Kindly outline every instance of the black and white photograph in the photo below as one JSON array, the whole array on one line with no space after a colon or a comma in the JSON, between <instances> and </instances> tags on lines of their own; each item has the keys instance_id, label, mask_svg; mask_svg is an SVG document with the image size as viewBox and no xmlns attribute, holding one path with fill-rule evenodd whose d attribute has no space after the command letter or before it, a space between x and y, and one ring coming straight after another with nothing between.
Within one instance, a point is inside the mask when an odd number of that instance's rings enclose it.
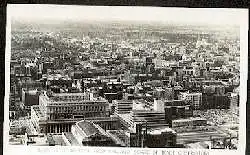
<instances>
[{"instance_id":1,"label":"black and white photograph","mask_svg":"<svg viewBox=\"0 0 250 155\"><path fill-rule=\"evenodd\" d=\"M200 9L157 7L142 7L46 5L10 5L7 10L9 33L9 51L6 51L6 61L8 69L6 73L6 93L5 100L7 120L5 128L5 138L9 146L28 147L36 146L43 147L86 147L162 148L219 150L231 150L237 151L240 147L244 147L244 131L245 118L247 61L248 51L242 47L242 21L248 19L242 19L240 15L247 10L227 9Z\"/></svg>"}]
</instances>

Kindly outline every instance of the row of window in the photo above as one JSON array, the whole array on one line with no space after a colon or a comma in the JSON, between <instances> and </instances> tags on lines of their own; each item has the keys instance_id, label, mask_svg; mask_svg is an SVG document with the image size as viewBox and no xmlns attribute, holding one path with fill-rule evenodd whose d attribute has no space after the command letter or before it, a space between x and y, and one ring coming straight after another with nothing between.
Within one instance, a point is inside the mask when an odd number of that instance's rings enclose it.
<instances>
[{"instance_id":1,"label":"row of window","mask_svg":"<svg viewBox=\"0 0 250 155\"><path fill-rule=\"evenodd\" d=\"M57 100L65 100L69 99L76 100L82 99L83 101L84 97L85 96L61 96L59 97L55 97L52 99Z\"/></svg>"},{"instance_id":2,"label":"row of window","mask_svg":"<svg viewBox=\"0 0 250 155\"><path fill-rule=\"evenodd\" d=\"M86 104L84 105L89 104L93 105L96 104L106 104L106 102L84 102L78 101L80 102L67 102L69 103L63 102L64 103L57 102L53 102L49 105L57 106L58 105L59 106L67 104L71 106L76 105L81 105Z\"/></svg>"},{"instance_id":3,"label":"row of window","mask_svg":"<svg viewBox=\"0 0 250 155\"><path fill-rule=\"evenodd\" d=\"M184 71L184 74L193 74L193 71Z\"/></svg>"},{"instance_id":4,"label":"row of window","mask_svg":"<svg viewBox=\"0 0 250 155\"><path fill-rule=\"evenodd\" d=\"M105 106L94 106L90 105L86 106L87 105L83 105L81 106L62 107L51 107L47 110L50 110L48 111L49 113L60 112L64 112L74 110L90 111L105 111Z\"/></svg>"}]
</instances>

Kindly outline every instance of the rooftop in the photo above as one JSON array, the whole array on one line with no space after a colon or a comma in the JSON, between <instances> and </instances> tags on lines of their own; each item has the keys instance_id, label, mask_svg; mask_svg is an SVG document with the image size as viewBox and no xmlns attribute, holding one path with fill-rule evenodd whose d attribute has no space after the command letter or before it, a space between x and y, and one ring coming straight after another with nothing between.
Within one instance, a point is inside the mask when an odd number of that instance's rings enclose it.
<instances>
[{"instance_id":1,"label":"rooftop","mask_svg":"<svg viewBox=\"0 0 250 155\"><path fill-rule=\"evenodd\" d=\"M83 96L86 94L82 93L53 93L53 96L59 97L64 96Z\"/></svg>"},{"instance_id":2,"label":"rooftop","mask_svg":"<svg viewBox=\"0 0 250 155\"><path fill-rule=\"evenodd\" d=\"M78 122L76 123L83 131L87 136L88 137L89 137L98 133L99 133L101 132L97 129L99 128L96 128L94 124L91 122L83 120L83 121Z\"/></svg>"},{"instance_id":3,"label":"rooftop","mask_svg":"<svg viewBox=\"0 0 250 155\"><path fill-rule=\"evenodd\" d=\"M206 122L207 119L199 117L192 117L190 118L184 119L172 120L175 122L179 122L192 121L201 120L205 120Z\"/></svg>"},{"instance_id":4,"label":"rooftop","mask_svg":"<svg viewBox=\"0 0 250 155\"><path fill-rule=\"evenodd\" d=\"M164 112L160 112L151 110L132 110L133 113L156 113L154 114L159 113L160 114Z\"/></svg>"},{"instance_id":5,"label":"rooftop","mask_svg":"<svg viewBox=\"0 0 250 155\"><path fill-rule=\"evenodd\" d=\"M166 128L162 128L154 129L150 130L148 133L152 135L159 135L164 132L170 132L174 134L176 133L174 130L168 127L164 127Z\"/></svg>"},{"instance_id":6,"label":"rooftop","mask_svg":"<svg viewBox=\"0 0 250 155\"><path fill-rule=\"evenodd\" d=\"M65 132L63 133L67 139L71 144L73 146L78 146L79 144L75 137L74 136L71 132Z\"/></svg>"},{"instance_id":7,"label":"rooftop","mask_svg":"<svg viewBox=\"0 0 250 155\"><path fill-rule=\"evenodd\" d=\"M118 105L123 104L131 104L132 105L133 104L132 100L113 100L113 104L120 104Z\"/></svg>"},{"instance_id":8,"label":"rooftop","mask_svg":"<svg viewBox=\"0 0 250 155\"><path fill-rule=\"evenodd\" d=\"M44 117L43 113L41 111L39 106L37 105L32 106L33 109L38 118L40 118Z\"/></svg>"}]
</instances>

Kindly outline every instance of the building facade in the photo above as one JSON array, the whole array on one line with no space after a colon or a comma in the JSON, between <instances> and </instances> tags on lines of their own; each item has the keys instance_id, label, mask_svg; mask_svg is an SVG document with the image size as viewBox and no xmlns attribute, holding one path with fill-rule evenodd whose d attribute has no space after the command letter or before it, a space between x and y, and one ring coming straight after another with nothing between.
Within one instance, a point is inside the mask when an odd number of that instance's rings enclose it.
<instances>
[{"instance_id":1,"label":"building facade","mask_svg":"<svg viewBox=\"0 0 250 155\"><path fill-rule=\"evenodd\" d=\"M35 122L38 120L41 132L52 133L60 133L66 131L70 131L72 126L75 122L86 118L95 117L106 117L108 114L108 104L106 100L102 99L84 100L84 93L65 93L53 94L47 92L43 92L39 97L39 104L38 108L32 108L32 119Z\"/></svg>"},{"instance_id":2,"label":"building facade","mask_svg":"<svg viewBox=\"0 0 250 155\"><path fill-rule=\"evenodd\" d=\"M202 100L202 93L193 93L185 92L181 92L179 97L181 100L185 100L190 101L190 103L194 108L195 109L200 109L200 107Z\"/></svg>"}]
</instances>

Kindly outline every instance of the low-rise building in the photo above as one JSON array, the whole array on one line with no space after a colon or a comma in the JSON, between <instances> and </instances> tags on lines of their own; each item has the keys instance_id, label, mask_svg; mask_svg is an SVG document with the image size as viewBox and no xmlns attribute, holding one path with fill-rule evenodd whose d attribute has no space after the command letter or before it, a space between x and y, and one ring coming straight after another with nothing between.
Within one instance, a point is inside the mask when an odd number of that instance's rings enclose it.
<instances>
[{"instance_id":1,"label":"low-rise building","mask_svg":"<svg viewBox=\"0 0 250 155\"><path fill-rule=\"evenodd\" d=\"M118 141L116 141L116 139L112 137L112 135L107 132L98 125L92 122L84 120L77 122L72 126L71 133L63 133L63 139L65 142L67 144L71 146L73 145L84 146L120 146Z\"/></svg>"}]
</instances>

